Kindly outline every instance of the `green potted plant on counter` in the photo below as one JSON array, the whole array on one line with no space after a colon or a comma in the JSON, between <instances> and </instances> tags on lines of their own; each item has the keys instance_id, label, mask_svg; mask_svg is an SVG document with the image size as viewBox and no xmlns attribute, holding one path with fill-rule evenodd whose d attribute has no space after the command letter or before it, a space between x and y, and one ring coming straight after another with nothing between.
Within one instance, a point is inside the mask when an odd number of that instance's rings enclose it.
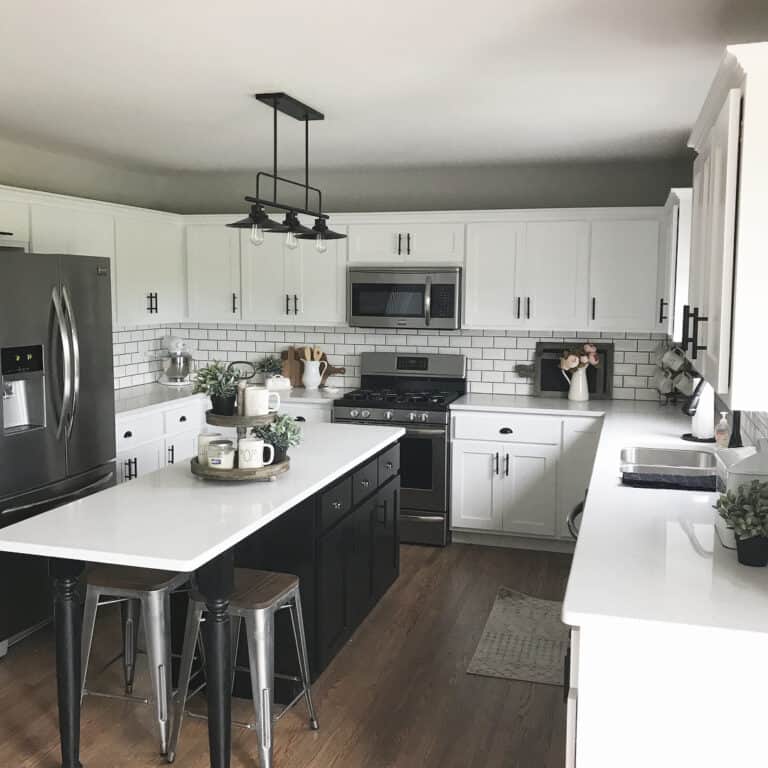
<instances>
[{"instance_id":1,"label":"green potted plant on counter","mask_svg":"<svg viewBox=\"0 0 768 768\"><path fill-rule=\"evenodd\" d=\"M274 464L286 460L288 448L301 444L302 436L300 427L293 417L284 414L277 416L272 423L254 429L253 433L267 443L272 445L274 449Z\"/></svg>"},{"instance_id":2,"label":"green potted plant on counter","mask_svg":"<svg viewBox=\"0 0 768 768\"><path fill-rule=\"evenodd\" d=\"M233 416L236 400L238 375L236 371L231 369L224 363L217 361L213 361L203 368L199 369L194 376L194 393L207 393L211 400L213 413L226 416Z\"/></svg>"},{"instance_id":3,"label":"green potted plant on counter","mask_svg":"<svg viewBox=\"0 0 768 768\"><path fill-rule=\"evenodd\" d=\"M751 566L768 566L768 482L755 481L739 486L736 492L730 491L721 495L715 507L729 527L733 529L737 545L737 556L740 563Z\"/></svg>"},{"instance_id":4,"label":"green potted plant on counter","mask_svg":"<svg viewBox=\"0 0 768 768\"><path fill-rule=\"evenodd\" d=\"M256 371L263 375L265 382L273 376L282 374L282 361L278 356L267 355L260 359L255 365Z\"/></svg>"}]
</instances>

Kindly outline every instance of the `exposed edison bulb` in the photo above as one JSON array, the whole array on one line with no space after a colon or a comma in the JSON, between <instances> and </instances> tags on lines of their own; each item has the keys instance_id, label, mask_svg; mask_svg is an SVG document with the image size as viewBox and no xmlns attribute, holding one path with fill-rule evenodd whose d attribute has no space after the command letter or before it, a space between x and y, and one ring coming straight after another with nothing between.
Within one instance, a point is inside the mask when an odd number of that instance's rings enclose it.
<instances>
[{"instance_id":1,"label":"exposed edison bulb","mask_svg":"<svg viewBox=\"0 0 768 768\"><path fill-rule=\"evenodd\" d=\"M253 225L251 229L249 238L252 244L256 246L262 245L264 241L264 230L257 225Z\"/></svg>"},{"instance_id":2,"label":"exposed edison bulb","mask_svg":"<svg viewBox=\"0 0 768 768\"><path fill-rule=\"evenodd\" d=\"M286 236L285 243L286 247L292 250L298 248L299 244L297 239L295 233L289 231Z\"/></svg>"},{"instance_id":3,"label":"exposed edison bulb","mask_svg":"<svg viewBox=\"0 0 768 768\"><path fill-rule=\"evenodd\" d=\"M315 249L320 253L325 253L327 250L327 243L325 239L321 234L317 234L315 241Z\"/></svg>"}]
</instances>

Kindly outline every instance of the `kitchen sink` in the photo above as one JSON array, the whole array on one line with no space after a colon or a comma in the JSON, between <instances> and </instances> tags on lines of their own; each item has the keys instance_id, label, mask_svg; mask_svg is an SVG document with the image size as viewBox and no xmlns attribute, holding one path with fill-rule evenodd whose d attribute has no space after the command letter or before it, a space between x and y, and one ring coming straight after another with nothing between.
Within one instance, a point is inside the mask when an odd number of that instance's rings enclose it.
<instances>
[{"instance_id":1,"label":"kitchen sink","mask_svg":"<svg viewBox=\"0 0 768 768\"><path fill-rule=\"evenodd\" d=\"M621 451L621 461L622 483L636 487L648 487L705 491L714 491L716 486L716 460L714 454L709 451L692 449L662 449L643 447L629 447Z\"/></svg>"}]
</instances>

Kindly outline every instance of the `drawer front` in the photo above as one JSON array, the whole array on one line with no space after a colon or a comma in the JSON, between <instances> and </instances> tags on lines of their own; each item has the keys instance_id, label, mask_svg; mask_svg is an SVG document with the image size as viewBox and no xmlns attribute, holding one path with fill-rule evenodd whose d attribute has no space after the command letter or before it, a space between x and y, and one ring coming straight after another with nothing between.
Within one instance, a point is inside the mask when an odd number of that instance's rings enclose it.
<instances>
[{"instance_id":1,"label":"drawer front","mask_svg":"<svg viewBox=\"0 0 768 768\"><path fill-rule=\"evenodd\" d=\"M458 439L483 440L537 444L559 444L561 439L561 418L555 416L529 415L514 413L474 413L456 415L454 423L454 437Z\"/></svg>"},{"instance_id":2,"label":"drawer front","mask_svg":"<svg viewBox=\"0 0 768 768\"><path fill-rule=\"evenodd\" d=\"M290 416L300 423L331 423L331 402L327 406L319 405L298 404L292 403L281 404L280 412Z\"/></svg>"},{"instance_id":3,"label":"drawer front","mask_svg":"<svg viewBox=\"0 0 768 768\"><path fill-rule=\"evenodd\" d=\"M201 410L198 400L193 400L187 404L170 409L164 412L164 426L166 434L174 434L180 432L194 430L199 430L201 423Z\"/></svg>"},{"instance_id":4,"label":"drawer front","mask_svg":"<svg viewBox=\"0 0 768 768\"><path fill-rule=\"evenodd\" d=\"M395 445L383 453L378 458L378 467L379 485L382 486L399 472L400 468L400 449L399 445Z\"/></svg>"},{"instance_id":5,"label":"drawer front","mask_svg":"<svg viewBox=\"0 0 768 768\"><path fill-rule=\"evenodd\" d=\"M321 494L320 501L320 526L321 530L325 530L331 527L351 510L352 506L352 478L348 477Z\"/></svg>"},{"instance_id":6,"label":"drawer front","mask_svg":"<svg viewBox=\"0 0 768 768\"><path fill-rule=\"evenodd\" d=\"M130 451L132 447L162 437L164 430L163 414L158 411L119 418L116 423L116 432L117 452Z\"/></svg>"},{"instance_id":7,"label":"drawer front","mask_svg":"<svg viewBox=\"0 0 768 768\"><path fill-rule=\"evenodd\" d=\"M379 484L378 477L378 459L373 459L353 474L353 504L357 504L367 497L377 489Z\"/></svg>"}]
</instances>

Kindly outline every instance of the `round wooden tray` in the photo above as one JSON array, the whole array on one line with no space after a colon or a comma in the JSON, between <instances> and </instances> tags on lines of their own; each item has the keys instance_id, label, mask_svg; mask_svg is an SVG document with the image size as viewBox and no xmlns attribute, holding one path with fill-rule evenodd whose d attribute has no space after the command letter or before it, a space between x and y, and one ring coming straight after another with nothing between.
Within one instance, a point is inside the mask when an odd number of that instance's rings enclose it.
<instances>
[{"instance_id":1,"label":"round wooden tray","mask_svg":"<svg viewBox=\"0 0 768 768\"><path fill-rule=\"evenodd\" d=\"M213 468L199 464L197 457L193 457L190 462L192 474L207 480L230 481L273 481L280 475L288 471L290 467L290 458L288 457L283 461L259 468L245 469L236 468L231 470Z\"/></svg>"},{"instance_id":2,"label":"round wooden tray","mask_svg":"<svg viewBox=\"0 0 768 768\"><path fill-rule=\"evenodd\" d=\"M212 426L236 428L246 428L259 426L271 423L275 420L278 414L275 412L264 415L252 416L242 416L238 415L228 416L213 413L210 409L205 414L207 424Z\"/></svg>"}]
</instances>

